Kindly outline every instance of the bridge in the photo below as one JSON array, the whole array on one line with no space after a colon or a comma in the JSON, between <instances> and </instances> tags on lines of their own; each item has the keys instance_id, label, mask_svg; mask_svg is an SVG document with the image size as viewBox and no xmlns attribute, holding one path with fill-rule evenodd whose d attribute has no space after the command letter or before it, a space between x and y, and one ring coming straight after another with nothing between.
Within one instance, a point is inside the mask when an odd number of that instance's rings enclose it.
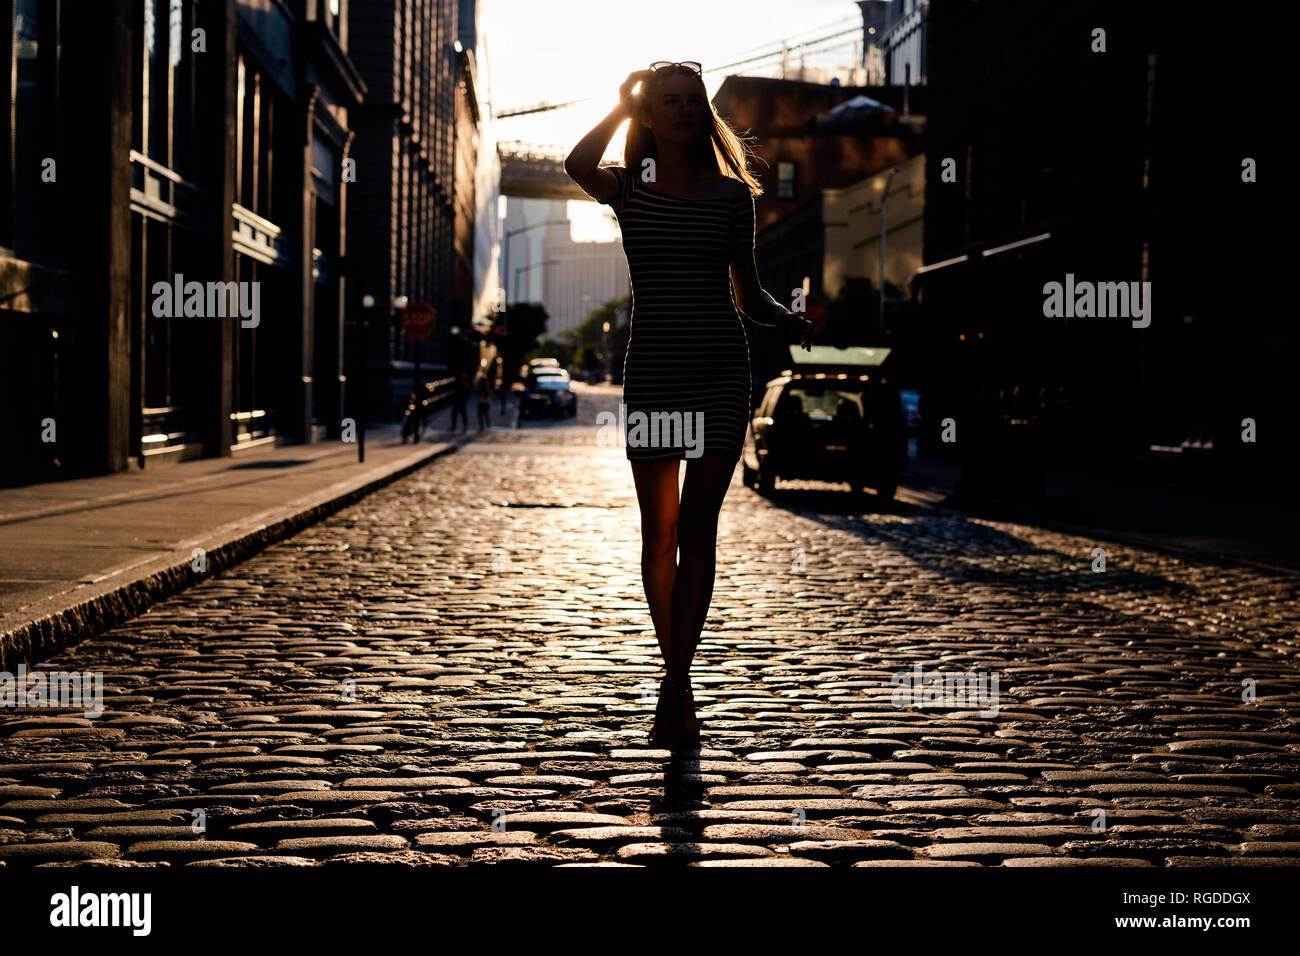
<instances>
[{"instance_id":1,"label":"bridge","mask_svg":"<svg viewBox=\"0 0 1300 956\"><path fill-rule=\"evenodd\" d=\"M501 168L500 194L520 198L591 200L565 173L562 165L569 151L560 147L504 140L497 145Z\"/></svg>"}]
</instances>

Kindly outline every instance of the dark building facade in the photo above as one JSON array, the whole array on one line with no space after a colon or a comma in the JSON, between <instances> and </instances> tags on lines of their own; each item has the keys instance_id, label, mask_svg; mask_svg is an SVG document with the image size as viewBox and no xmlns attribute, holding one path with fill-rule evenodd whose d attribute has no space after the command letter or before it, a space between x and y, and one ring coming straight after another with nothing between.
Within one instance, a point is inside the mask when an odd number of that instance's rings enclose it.
<instances>
[{"instance_id":1,"label":"dark building facade","mask_svg":"<svg viewBox=\"0 0 1300 956\"><path fill-rule=\"evenodd\" d=\"M863 53L875 46L879 50L883 75L879 80L869 78L868 82L880 82L892 85L908 86L926 83L926 17L930 0L857 0L863 19Z\"/></svg>"},{"instance_id":2,"label":"dark building facade","mask_svg":"<svg viewBox=\"0 0 1300 956\"><path fill-rule=\"evenodd\" d=\"M349 259L356 295L371 294L376 302L364 345L349 348L349 354L365 354L367 418L390 420L401 413L413 388L417 350L422 380L449 368L450 328L470 326L473 296L474 176L478 119L475 66L471 49L460 41L462 17L473 17L474 5L456 0L368 0L350 7L350 51L368 87L365 101L355 116L357 175L349 223L353 253ZM437 314L435 331L423 343L412 342L402 331L398 302L432 305ZM468 24L465 35L474 36L473 24Z\"/></svg>"},{"instance_id":3,"label":"dark building facade","mask_svg":"<svg viewBox=\"0 0 1300 956\"><path fill-rule=\"evenodd\" d=\"M1249 91L1226 80L1204 30L1224 13L1211 4L1007 0L999 4L939 2L929 4L925 265L915 281L927 376L922 408L933 429L948 416L973 437L993 418L1043 416L1049 438L1077 457L1125 456L1158 448L1205 448L1240 457L1266 447L1241 442L1242 419L1270 420L1273 438L1289 427L1282 366L1296 339L1266 292L1277 248L1263 216L1276 202L1276 186L1243 181L1243 166L1253 158L1263 170L1272 138L1264 74L1279 61L1260 45ZM1045 285L1068 277L1092 283L1150 283L1148 327L1118 318L1046 318Z\"/></svg>"},{"instance_id":4,"label":"dark building facade","mask_svg":"<svg viewBox=\"0 0 1300 956\"><path fill-rule=\"evenodd\" d=\"M9 30L3 84L13 116L0 181L0 389L12 414L0 418L0 481L15 483L152 466L198 456L225 456L275 441L308 442L339 433L346 398L342 364L346 198L343 170L351 139L350 116L366 90L348 55L347 0L3 0Z\"/></svg>"}]
</instances>

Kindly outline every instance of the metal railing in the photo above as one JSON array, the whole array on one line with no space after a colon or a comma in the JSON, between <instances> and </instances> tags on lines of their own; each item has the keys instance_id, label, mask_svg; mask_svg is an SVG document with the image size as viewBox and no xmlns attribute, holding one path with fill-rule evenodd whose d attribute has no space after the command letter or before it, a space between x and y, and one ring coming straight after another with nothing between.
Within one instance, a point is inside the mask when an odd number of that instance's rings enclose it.
<instances>
[{"instance_id":1,"label":"metal railing","mask_svg":"<svg viewBox=\"0 0 1300 956\"><path fill-rule=\"evenodd\" d=\"M451 402L457 385L457 380L455 376L446 377L423 383L421 395L412 394L403 415L401 430L403 438L412 433L416 422L422 429L428 416L440 410Z\"/></svg>"}]
</instances>

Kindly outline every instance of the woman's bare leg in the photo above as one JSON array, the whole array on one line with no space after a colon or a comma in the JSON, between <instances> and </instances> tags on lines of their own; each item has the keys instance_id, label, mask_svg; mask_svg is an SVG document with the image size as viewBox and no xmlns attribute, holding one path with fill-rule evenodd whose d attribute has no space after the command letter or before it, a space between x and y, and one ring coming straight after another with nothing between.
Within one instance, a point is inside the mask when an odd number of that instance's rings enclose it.
<instances>
[{"instance_id":1,"label":"woman's bare leg","mask_svg":"<svg viewBox=\"0 0 1300 956\"><path fill-rule=\"evenodd\" d=\"M679 459L665 462L631 462L641 516L642 544L641 564L643 583L657 639L666 664L669 658L670 613L677 558L678 489Z\"/></svg>"},{"instance_id":2,"label":"woman's bare leg","mask_svg":"<svg viewBox=\"0 0 1300 956\"><path fill-rule=\"evenodd\" d=\"M667 663L666 681L688 686L690 668L711 601L715 575L717 522L720 509L735 471L736 459L725 455L705 454L688 462L679 506L677 540L681 554L672 589L670 620L670 656Z\"/></svg>"}]
</instances>

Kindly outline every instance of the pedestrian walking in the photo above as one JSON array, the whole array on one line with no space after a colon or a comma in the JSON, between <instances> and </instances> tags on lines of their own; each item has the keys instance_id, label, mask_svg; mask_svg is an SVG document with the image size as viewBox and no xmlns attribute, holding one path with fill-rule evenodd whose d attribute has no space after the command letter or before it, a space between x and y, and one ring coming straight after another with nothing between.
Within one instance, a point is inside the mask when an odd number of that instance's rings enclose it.
<instances>
[{"instance_id":1,"label":"pedestrian walking","mask_svg":"<svg viewBox=\"0 0 1300 956\"><path fill-rule=\"evenodd\" d=\"M462 422L461 433L465 433L468 424L467 407L470 390L470 382L467 375L463 373L457 373L451 404L451 420L450 431L455 432L458 416Z\"/></svg>"},{"instance_id":2,"label":"pedestrian walking","mask_svg":"<svg viewBox=\"0 0 1300 956\"><path fill-rule=\"evenodd\" d=\"M491 428L490 413L490 405L492 394L492 388L491 383L486 375L480 371L477 376L474 383L477 400L478 431Z\"/></svg>"},{"instance_id":3,"label":"pedestrian walking","mask_svg":"<svg viewBox=\"0 0 1300 956\"><path fill-rule=\"evenodd\" d=\"M510 390L506 378L504 368L504 361L499 355L493 365L493 376L498 385L499 410L503 417L506 412L507 402Z\"/></svg>"},{"instance_id":4,"label":"pedestrian walking","mask_svg":"<svg viewBox=\"0 0 1300 956\"><path fill-rule=\"evenodd\" d=\"M813 327L805 317L792 314L759 286L754 254L754 198L762 189L748 167L752 151L710 104L698 63L660 63L630 74L620 88L618 105L577 144L565 161L566 172L588 195L612 208L619 222L633 291L633 308L623 374L627 454L641 513L643 585L665 666L650 742L674 748L698 746L701 731L688 675L712 598L718 515L741 452L750 406L751 377L747 337L740 313L761 326L778 327L809 349ZM617 127L630 118L620 167L598 165ZM646 432L646 421L680 423L668 436ZM679 498L681 460L687 461Z\"/></svg>"}]
</instances>

